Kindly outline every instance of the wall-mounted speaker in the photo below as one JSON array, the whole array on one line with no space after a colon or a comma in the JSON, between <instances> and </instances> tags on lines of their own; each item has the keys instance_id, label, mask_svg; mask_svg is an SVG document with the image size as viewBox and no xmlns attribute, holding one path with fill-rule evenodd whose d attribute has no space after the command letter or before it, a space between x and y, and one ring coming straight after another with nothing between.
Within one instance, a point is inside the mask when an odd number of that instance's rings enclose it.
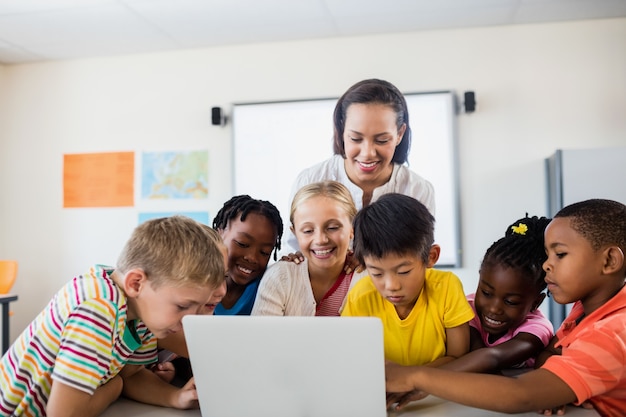
<instances>
[{"instance_id":1,"label":"wall-mounted speaker","mask_svg":"<svg viewBox=\"0 0 626 417\"><path fill-rule=\"evenodd\" d=\"M465 113L471 113L475 111L476 106L475 93L472 91L468 91L464 93L464 105Z\"/></svg>"},{"instance_id":2,"label":"wall-mounted speaker","mask_svg":"<svg viewBox=\"0 0 626 417\"><path fill-rule=\"evenodd\" d=\"M212 119L212 125L221 126L224 122L224 118L223 113L221 107L212 107L211 111Z\"/></svg>"}]
</instances>

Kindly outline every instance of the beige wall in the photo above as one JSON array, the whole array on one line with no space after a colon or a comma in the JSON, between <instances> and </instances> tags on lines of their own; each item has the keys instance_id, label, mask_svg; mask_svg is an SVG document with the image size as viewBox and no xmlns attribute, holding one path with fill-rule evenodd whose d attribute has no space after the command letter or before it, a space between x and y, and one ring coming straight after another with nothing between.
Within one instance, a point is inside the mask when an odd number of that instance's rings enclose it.
<instances>
[{"instance_id":1,"label":"beige wall","mask_svg":"<svg viewBox=\"0 0 626 417\"><path fill-rule=\"evenodd\" d=\"M478 266L486 248L503 233L506 225L526 213L546 215L543 160L558 148L608 147L626 144L626 19L606 20L439 31L237 46L142 55L0 67L0 257L18 259L21 271L14 289L21 299L13 305L12 337L16 337L63 283L93 262L114 263L122 244L136 223L131 209L62 210L62 156L67 153L119 150L160 150L209 148L211 155L210 200L207 208L214 214L231 195L231 127L215 127L210 124L212 105L229 109L231 103L338 96L355 81L371 77L387 79L406 92L442 90L476 90L478 108L475 114L458 116L464 268L457 270L468 293L475 289ZM93 221L105 211L109 224Z\"/></svg>"}]
</instances>

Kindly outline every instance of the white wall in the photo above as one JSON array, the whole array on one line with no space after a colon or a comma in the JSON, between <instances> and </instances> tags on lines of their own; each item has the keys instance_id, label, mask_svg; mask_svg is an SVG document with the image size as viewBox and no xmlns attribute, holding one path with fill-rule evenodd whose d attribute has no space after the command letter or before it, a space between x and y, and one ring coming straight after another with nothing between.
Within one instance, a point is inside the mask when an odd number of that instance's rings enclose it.
<instances>
[{"instance_id":1,"label":"white wall","mask_svg":"<svg viewBox=\"0 0 626 417\"><path fill-rule=\"evenodd\" d=\"M92 222L101 209L62 209L62 158L64 153L132 150L211 149L210 203L208 208L213 215L231 195L231 128L210 126L212 105L229 109L231 103L338 96L355 81L371 77L387 79L406 92L442 90L476 90L478 109L473 115L459 115L459 127L463 258L464 268L457 270L468 293L475 289L478 266L486 248L501 235L508 224L526 213L544 215L546 208L543 159L559 148L607 147L626 144L626 19L607 20L439 31L237 46L130 56L0 67L0 258L14 258L20 262L20 274L13 290L21 297L13 306L12 338L16 337L64 282L94 262L113 263L134 224L127 208L106 210L112 222L104 225Z\"/></svg>"}]
</instances>

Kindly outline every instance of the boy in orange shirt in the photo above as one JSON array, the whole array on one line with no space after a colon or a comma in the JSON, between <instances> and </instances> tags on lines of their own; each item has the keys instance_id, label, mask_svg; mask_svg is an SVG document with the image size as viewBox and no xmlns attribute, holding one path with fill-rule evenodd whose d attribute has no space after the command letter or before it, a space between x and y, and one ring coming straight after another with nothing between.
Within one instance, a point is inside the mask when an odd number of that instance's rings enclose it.
<instances>
[{"instance_id":1,"label":"boy in orange shirt","mask_svg":"<svg viewBox=\"0 0 626 417\"><path fill-rule=\"evenodd\" d=\"M588 401L603 416L615 417L622 416L626 407L626 368L623 361L626 356L626 265L624 255L626 251L626 206L615 201L595 199L573 204L564 208L555 215L545 232L545 242L548 258L544 264L548 289L556 302L563 304L575 302L571 312L557 332L557 340L545 363L540 368L515 378L491 375L457 372L425 367L405 367L389 363L386 367L387 391L394 393L408 392L417 389L453 401L475 407L511 413L545 410L547 416L564 404L573 403L579 405Z\"/></svg>"}]
</instances>

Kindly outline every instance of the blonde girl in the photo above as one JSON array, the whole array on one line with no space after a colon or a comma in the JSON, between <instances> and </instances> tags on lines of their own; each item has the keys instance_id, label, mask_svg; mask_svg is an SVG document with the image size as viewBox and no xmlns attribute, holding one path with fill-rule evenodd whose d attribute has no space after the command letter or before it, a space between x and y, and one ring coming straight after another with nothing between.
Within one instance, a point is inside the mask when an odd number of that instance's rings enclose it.
<instances>
[{"instance_id":1,"label":"blonde girl","mask_svg":"<svg viewBox=\"0 0 626 417\"><path fill-rule=\"evenodd\" d=\"M337 181L322 181L303 186L294 196L290 212L291 230L295 235L304 258L304 262L279 261L268 268L261 281L252 313L252 315L319 316L339 316L347 292L355 282L367 273L363 271L359 273L347 272L345 267L353 234L352 222L357 211L349 190Z\"/></svg>"}]
</instances>

